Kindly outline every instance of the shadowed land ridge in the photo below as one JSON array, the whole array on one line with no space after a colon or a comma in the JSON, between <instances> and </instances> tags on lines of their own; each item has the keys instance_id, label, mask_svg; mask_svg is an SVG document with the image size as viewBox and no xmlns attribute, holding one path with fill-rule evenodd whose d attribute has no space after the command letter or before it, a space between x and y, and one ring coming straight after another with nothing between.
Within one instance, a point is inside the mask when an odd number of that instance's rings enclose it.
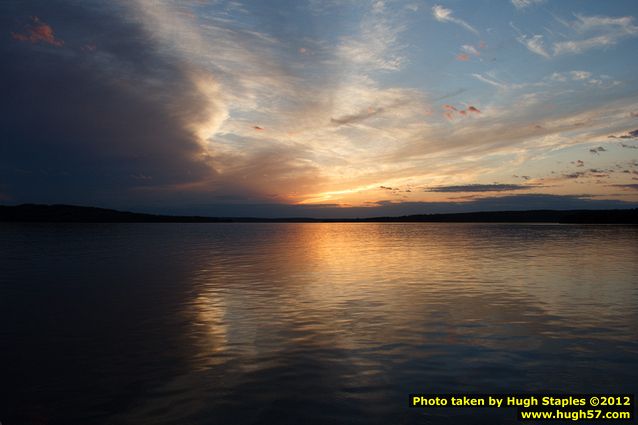
<instances>
[{"instance_id":1,"label":"shadowed land ridge","mask_svg":"<svg viewBox=\"0 0 638 425\"><path fill-rule=\"evenodd\" d=\"M277 218L185 216L162 215L130 212L102 208L67 205L57 205L24 204L15 206L0 206L0 222L97 223L197 223L270 222L436 222L516 223L554 223L577 224L638 224L638 209L588 210L541 210L519 211L491 211L443 214L425 214L391 217L349 218Z\"/></svg>"}]
</instances>

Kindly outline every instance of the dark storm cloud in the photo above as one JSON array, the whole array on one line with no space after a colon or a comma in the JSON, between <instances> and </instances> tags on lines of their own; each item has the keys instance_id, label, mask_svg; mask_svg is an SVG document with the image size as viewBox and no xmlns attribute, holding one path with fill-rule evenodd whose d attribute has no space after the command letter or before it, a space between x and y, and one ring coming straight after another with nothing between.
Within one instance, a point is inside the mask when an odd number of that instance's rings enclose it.
<instances>
[{"instance_id":1,"label":"dark storm cloud","mask_svg":"<svg viewBox=\"0 0 638 425\"><path fill-rule=\"evenodd\" d=\"M109 2L70 2L47 0L48 1L0 2L0 22L3 28L11 29L0 36L0 49L3 59L0 77L2 92L1 110L3 133L1 142L0 175L9 198L15 201L108 202L127 195L129 189L147 185L166 185L192 182L214 174L205 161L192 125L212 114L210 101L199 92L191 70L159 48L138 22Z\"/></svg>"},{"instance_id":2,"label":"dark storm cloud","mask_svg":"<svg viewBox=\"0 0 638 425\"><path fill-rule=\"evenodd\" d=\"M425 189L426 192L496 192L518 190L523 190L530 189L530 186L514 184L470 184L468 185L455 185L434 187Z\"/></svg>"}]
</instances>

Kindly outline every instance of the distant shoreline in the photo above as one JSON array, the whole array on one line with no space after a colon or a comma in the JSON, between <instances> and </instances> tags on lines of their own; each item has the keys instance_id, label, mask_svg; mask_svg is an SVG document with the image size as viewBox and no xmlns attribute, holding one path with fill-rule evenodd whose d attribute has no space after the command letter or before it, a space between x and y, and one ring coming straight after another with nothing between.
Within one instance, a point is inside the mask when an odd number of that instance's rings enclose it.
<instances>
[{"instance_id":1,"label":"distant shoreline","mask_svg":"<svg viewBox=\"0 0 638 425\"><path fill-rule=\"evenodd\" d=\"M389 217L349 218L306 218L300 217L278 218L236 217L179 216L138 213L101 208L67 205L54 205L25 204L16 206L0 206L0 222L81 223L347 223L386 222L390 223L411 222L454 223L547 223L570 224L638 224L638 209L586 210L539 210L517 211L490 211L442 214L425 214Z\"/></svg>"}]
</instances>

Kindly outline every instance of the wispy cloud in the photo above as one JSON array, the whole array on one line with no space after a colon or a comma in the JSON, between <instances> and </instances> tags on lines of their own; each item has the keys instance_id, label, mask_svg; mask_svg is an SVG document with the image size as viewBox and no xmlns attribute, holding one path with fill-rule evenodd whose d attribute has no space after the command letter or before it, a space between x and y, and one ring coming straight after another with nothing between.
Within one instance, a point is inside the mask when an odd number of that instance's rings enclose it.
<instances>
[{"instance_id":1,"label":"wispy cloud","mask_svg":"<svg viewBox=\"0 0 638 425\"><path fill-rule=\"evenodd\" d=\"M498 88L505 89L512 87L509 84L489 78L480 74L472 73L474 74L470 74L475 78L480 81Z\"/></svg>"},{"instance_id":2,"label":"wispy cloud","mask_svg":"<svg viewBox=\"0 0 638 425\"><path fill-rule=\"evenodd\" d=\"M593 48L615 45L621 37L620 33L612 34L605 34L580 40L571 40L554 43L553 48L554 56L565 54L577 54ZM627 36L626 34L622 34L622 36Z\"/></svg>"},{"instance_id":3,"label":"wispy cloud","mask_svg":"<svg viewBox=\"0 0 638 425\"><path fill-rule=\"evenodd\" d=\"M544 3L546 1L544 0L511 0L511 3L518 9L525 9L532 6Z\"/></svg>"},{"instance_id":4,"label":"wispy cloud","mask_svg":"<svg viewBox=\"0 0 638 425\"><path fill-rule=\"evenodd\" d=\"M453 16L453 11L444 7L440 5L435 5L432 9L432 13L435 19L440 22L449 22L454 23L478 35L479 31L467 22L464 20Z\"/></svg>"},{"instance_id":5,"label":"wispy cloud","mask_svg":"<svg viewBox=\"0 0 638 425\"><path fill-rule=\"evenodd\" d=\"M582 83L592 86L596 86L602 88L612 88L622 83L606 75L595 75L589 71L577 70L573 71L565 72L555 72L545 79L554 82L565 82L570 81Z\"/></svg>"},{"instance_id":6,"label":"wispy cloud","mask_svg":"<svg viewBox=\"0 0 638 425\"><path fill-rule=\"evenodd\" d=\"M346 61L370 68L379 70L392 71L400 69L406 61L405 56L400 53L403 47L399 42L399 36L405 30L405 26L398 22L385 10L385 5L381 0L372 4L371 10L365 15L360 24L360 30L358 35L343 38L337 48L336 52L339 57Z\"/></svg>"},{"instance_id":7,"label":"wispy cloud","mask_svg":"<svg viewBox=\"0 0 638 425\"><path fill-rule=\"evenodd\" d=\"M548 58L551 56L545 48L543 39L543 35L534 35L530 37L524 36L520 36L516 39L530 50L530 51L546 58Z\"/></svg>"},{"instance_id":8,"label":"wispy cloud","mask_svg":"<svg viewBox=\"0 0 638 425\"><path fill-rule=\"evenodd\" d=\"M525 34L512 24L511 25L518 33L517 40L532 52L546 58L567 54L579 54L591 49L612 46L624 39L638 36L638 26L634 25L634 18L630 16L619 17L576 15L576 19L572 21L559 20L571 31L571 39L555 41L551 44L551 50L545 46L543 36L538 34L530 35Z\"/></svg>"},{"instance_id":9,"label":"wispy cloud","mask_svg":"<svg viewBox=\"0 0 638 425\"><path fill-rule=\"evenodd\" d=\"M518 42L522 44L529 50L534 53L547 58L551 57L550 53L547 51L544 42L544 37L541 35L534 35L530 36L522 32L514 23L510 22L510 26L519 34L516 38Z\"/></svg>"}]
</instances>

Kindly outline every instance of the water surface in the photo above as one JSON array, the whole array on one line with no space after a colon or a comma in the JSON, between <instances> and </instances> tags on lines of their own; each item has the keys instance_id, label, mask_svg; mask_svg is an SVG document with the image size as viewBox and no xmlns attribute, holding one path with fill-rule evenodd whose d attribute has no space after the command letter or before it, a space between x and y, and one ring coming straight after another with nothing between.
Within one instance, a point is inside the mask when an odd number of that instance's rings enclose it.
<instances>
[{"instance_id":1,"label":"water surface","mask_svg":"<svg viewBox=\"0 0 638 425\"><path fill-rule=\"evenodd\" d=\"M299 224L37 224L0 226L0 420L4 425L53 424L329 424L515 423L515 411L426 411L407 408L409 392L638 392L638 227L507 224L371 223Z\"/></svg>"}]
</instances>

